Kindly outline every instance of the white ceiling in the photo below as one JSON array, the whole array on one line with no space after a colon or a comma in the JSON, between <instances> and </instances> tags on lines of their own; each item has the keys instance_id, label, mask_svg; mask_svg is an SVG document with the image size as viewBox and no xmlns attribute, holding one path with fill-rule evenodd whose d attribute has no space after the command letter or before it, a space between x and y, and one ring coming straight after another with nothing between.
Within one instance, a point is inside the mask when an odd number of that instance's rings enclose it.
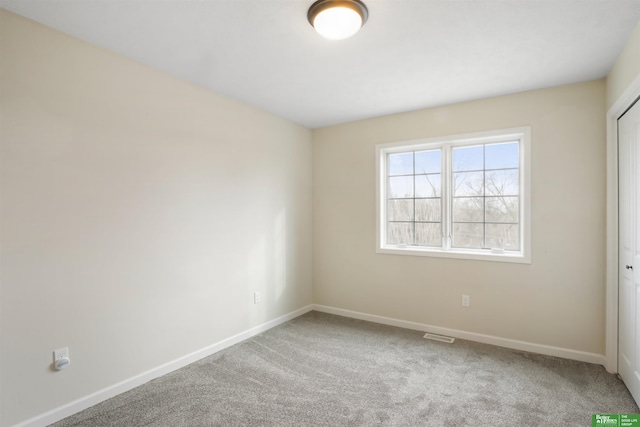
<instances>
[{"instance_id":1,"label":"white ceiling","mask_svg":"<svg viewBox=\"0 0 640 427\"><path fill-rule=\"evenodd\" d=\"M227 95L311 128L463 101L601 78L606 75L640 18L640 0L364 0L370 12L368 22L358 34L344 41L326 41L316 34L305 18L311 0L0 0L1 7L194 83Z\"/></svg>"}]
</instances>

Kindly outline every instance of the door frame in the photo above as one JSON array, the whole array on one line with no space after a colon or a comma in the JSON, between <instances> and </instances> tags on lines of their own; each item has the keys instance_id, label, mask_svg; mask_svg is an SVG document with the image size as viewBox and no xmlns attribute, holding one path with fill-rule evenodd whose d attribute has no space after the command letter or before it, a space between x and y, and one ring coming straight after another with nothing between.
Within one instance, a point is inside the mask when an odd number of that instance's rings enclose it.
<instances>
[{"instance_id":1,"label":"door frame","mask_svg":"<svg viewBox=\"0 0 640 427\"><path fill-rule=\"evenodd\" d=\"M612 374L618 372L618 286L619 265L618 260L618 170L618 134L617 123L618 119L640 96L640 75L638 75L608 111L606 117L607 146L606 157L606 288L605 323L605 369Z\"/></svg>"}]
</instances>

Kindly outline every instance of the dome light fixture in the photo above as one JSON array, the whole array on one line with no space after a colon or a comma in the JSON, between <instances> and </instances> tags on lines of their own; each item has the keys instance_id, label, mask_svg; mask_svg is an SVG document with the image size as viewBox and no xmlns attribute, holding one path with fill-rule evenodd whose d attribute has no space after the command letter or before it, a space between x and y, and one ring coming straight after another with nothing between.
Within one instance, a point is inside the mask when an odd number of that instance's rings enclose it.
<instances>
[{"instance_id":1,"label":"dome light fixture","mask_svg":"<svg viewBox=\"0 0 640 427\"><path fill-rule=\"evenodd\" d=\"M358 0L319 0L312 4L308 11L308 20L318 33L324 37L331 40L341 40L353 36L366 23L368 16L368 9L362 1Z\"/></svg>"}]
</instances>

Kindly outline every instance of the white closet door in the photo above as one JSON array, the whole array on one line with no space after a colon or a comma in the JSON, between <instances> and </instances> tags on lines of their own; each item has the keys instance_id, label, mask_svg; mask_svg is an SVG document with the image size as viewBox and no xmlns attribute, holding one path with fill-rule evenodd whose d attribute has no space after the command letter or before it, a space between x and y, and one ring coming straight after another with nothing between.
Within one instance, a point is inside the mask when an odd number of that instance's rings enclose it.
<instances>
[{"instance_id":1,"label":"white closet door","mask_svg":"<svg viewBox=\"0 0 640 427\"><path fill-rule=\"evenodd\" d=\"M636 401L640 403L640 238L640 103L639 101L618 120L619 165L619 352L618 369L620 375Z\"/></svg>"}]
</instances>

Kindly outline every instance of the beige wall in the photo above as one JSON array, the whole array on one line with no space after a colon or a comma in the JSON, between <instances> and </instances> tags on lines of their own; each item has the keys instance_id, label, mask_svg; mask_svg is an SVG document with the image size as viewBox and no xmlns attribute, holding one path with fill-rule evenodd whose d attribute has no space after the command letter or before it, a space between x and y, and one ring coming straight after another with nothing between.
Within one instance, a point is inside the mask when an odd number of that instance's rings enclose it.
<instances>
[{"instance_id":1,"label":"beige wall","mask_svg":"<svg viewBox=\"0 0 640 427\"><path fill-rule=\"evenodd\" d=\"M639 23L624 47L607 77L607 109L609 109L618 99L634 80L640 76L640 23Z\"/></svg>"},{"instance_id":2,"label":"beige wall","mask_svg":"<svg viewBox=\"0 0 640 427\"><path fill-rule=\"evenodd\" d=\"M1 68L0 77L2 234L1 285L1 426L12 425L134 376L311 303L311 133L307 129L158 72L0 9ZM66 371L55 373L49 370L54 349L69 345L72 364ZM253 290L262 291L263 304L253 305Z\"/></svg>"},{"instance_id":3,"label":"beige wall","mask_svg":"<svg viewBox=\"0 0 640 427\"><path fill-rule=\"evenodd\" d=\"M605 208L605 84L602 80L429 109L321 129L313 131L314 197L313 257L314 303L470 332L600 354L604 354ZM514 127L532 126L532 265L380 254L375 254L375 144L380 143ZM471 295L471 307L461 307L461 294Z\"/></svg>"}]
</instances>

